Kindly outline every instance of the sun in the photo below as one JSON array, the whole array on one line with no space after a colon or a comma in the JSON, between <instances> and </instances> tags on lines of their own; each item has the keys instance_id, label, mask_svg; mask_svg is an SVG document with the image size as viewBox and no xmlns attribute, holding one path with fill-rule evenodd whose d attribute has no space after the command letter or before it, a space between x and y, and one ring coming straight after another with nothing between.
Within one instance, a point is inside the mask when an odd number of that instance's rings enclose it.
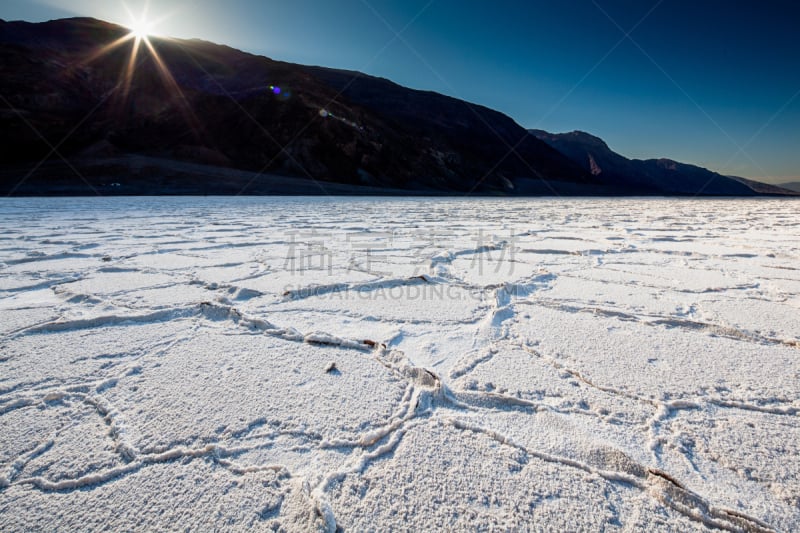
<instances>
[{"instance_id":1,"label":"sun","mask_svg":"<svg viewBox=\"0 0 800 533\"><path fill-rule=\"evenodd\" d=\"M120 74L119 83L115 89L119 89L119 95L120 101L126 104L129 100L135 77L139 68L150 65L146 68L154 67L169 95L177 104L186 121L194 131L199 131L201 127L199 122L180 86L171 72L169 67L158 51L158 47L174 41L170 38L154 32L170 15L154 19L148 17L149 0L144 0L144 5L140 16L135 16L124 1L122 4L128 16L127 23L119 23L129 31L112 42L108 43L93 51L82 63L88 64L126 45L130 46L127 60ZM149 65L140 59L150 59Z\"/></svg>"},{"instance_id":2,"label":"sun","mask_svg":"<svg viewBox=\"0 0 800 533\"><path fill-rule=\"evenodd\" d=\"M140 13L135 14L127 4L123 0L122 5L128 17L128 24L125 25L130 29L129 37L135 38L137 42L146 41L152 36L156 25L161 21L155 22L149 17L150 5L150 0L145 0Z\"/></svg>"},{"instance_id":3,"label":"sun","mask_svg":"<svg viewBox=\"0 0 800 533\"><path fill-rule=\"evenodd\" d=\"M152 33L153 26L150 22L143 18L138 20L134 20L129 26L132 35L138 39L142 40L148 38Z\"/></svg>"}]
</instances>

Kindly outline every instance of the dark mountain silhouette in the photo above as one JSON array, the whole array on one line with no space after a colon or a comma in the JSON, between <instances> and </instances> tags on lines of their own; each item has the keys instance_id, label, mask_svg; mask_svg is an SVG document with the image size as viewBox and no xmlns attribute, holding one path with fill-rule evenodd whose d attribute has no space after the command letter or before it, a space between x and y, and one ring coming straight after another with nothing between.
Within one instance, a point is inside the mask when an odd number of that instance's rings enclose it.
<instances>
[{"instance_id":1,"label":"dark mountain silhouette","mask_svg":"<svg viewBox=\"0 0 800 533\"><path fill-rule=\"evenodd\" d=\"M279 62L198 40L151 39L153 46L175 80L165 82L156 62L143 44L127 92L123 81L134 44L132 40L104 55L97 55L100 48L129 34L124 28L92 19L69 19L37 24L0 22L0 72L3 190L12 190L36 162L49 158L15 193L67 192L88 187L78 174L103 192L138 193L238 193L246 183L245 193L277 192L275 175L301 178L290 182L305 191L330 192L326 182L368 188L443 192L514 193L517 180L538 192L569 191L597 185L593 177L503 114L438 94L405 89L389 81L359 74ZM279 180L286 192L296 192L285 180ZM196 165L212 165L206 174ZM55 154L50 149L65 138ZM196 164L190 170L177 162ZM311 178L321 185L308 187ZM230 170L221 179L220 168Z\"/></svg>"},{"instance_id":2,"label":"dark mountain silhouette","mask_svg":"<svg viewBox=\"0 0 800 533\"><path fill-rule=\"evenodd\" d=\"M593 156L602 173L552 140L537 138L502 113L435 93L408 89L386 80L352 72L284 63L199 40L151 39L153 54L143 42L133 64L134 39L112 49L103 48L129 35L129 29L93 19L77 18L36 24L0 21L0 194L407 194L595 194L692 193L710 172L682 165L676 174L672 162L631 174L625 160L606 148ZM725 178L702 191L708 194L755 194L749 186Z\"/></svg>"},{"instance_id":3,"label":"dark mountain silhouette","mask_svg":"<svg viewBox=\"0 0 800 533\"><path fill-rule=\"evenodd\" d=\"M612 186L621 186L633 194L716 195L750 196L755 194L792 195L791 191L779 187L737 177L724 176L700 167L681 163L667 159L631 160L611 150L603 140L590 134L579 131L559 134L555 134L540 130L530 130L531 134L548 144L580 165L603 183Z\"/></svg>"}]
</instances>

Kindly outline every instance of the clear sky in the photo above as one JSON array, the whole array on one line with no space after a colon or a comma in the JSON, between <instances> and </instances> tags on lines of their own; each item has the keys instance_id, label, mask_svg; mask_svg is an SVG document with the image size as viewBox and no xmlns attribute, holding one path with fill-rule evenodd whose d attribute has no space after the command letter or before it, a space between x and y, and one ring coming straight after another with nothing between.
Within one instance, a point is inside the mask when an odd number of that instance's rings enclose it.
<instances>
[{"instance_id":1,"label":"clear sky","mask_svg":"<svg viewBox=\"0 0 800 533\"><path fill-rule=\"evenodd\" d=\"M394 80L402 85L441 92L504 111L525 127L559 132L580 129L603 137L615 151L637 158L668 157L726 173L777 181L800 177L800 3L784 0L521 0L150 0L149 19L159 20L154 33L179 37L197 37L286 61L358 70ZM85 15L125 24L130 21L121 0L1 0L0 19L39 21L68 16ZM129 10L140 14L145 0L125 0Z\"/></svg>"}]
</instances>

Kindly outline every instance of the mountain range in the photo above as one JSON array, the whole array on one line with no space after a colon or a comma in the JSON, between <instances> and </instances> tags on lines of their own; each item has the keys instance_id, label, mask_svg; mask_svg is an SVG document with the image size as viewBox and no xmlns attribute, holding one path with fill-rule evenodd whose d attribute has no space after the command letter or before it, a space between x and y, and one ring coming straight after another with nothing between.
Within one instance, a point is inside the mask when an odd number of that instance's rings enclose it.
<instances>
[{"instance_id":1,"label":"mountain range","mask_svg":"<svg viewBox=\"0 0 800 533\"><path fill-rule=\"evenodd\" d=\"M787 190L664 159L644 161L630 160L610 150L602 140L582 132L559 134L527 130L503 113L433 92L408 89L390 81L355 72L281 62L204 41L151 38L137 45L126 28L94 19L78 18L38 23L0 21L0 194L12 195L139 194L455 194L510 195L723 195L794 194Z\"/></svg>"}]
</instances>

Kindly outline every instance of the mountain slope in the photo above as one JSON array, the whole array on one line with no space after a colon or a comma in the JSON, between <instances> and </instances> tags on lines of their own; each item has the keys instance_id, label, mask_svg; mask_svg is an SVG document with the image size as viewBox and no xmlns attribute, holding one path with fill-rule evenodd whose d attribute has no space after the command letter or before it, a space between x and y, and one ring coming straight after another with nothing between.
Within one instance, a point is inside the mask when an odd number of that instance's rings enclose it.
<instances>
[{"instance_id":1,"label":"mountain slope","mask_svg":"<svg viewBox=\"0 0 800 533\"><path fill-rule=\"evenodd\" d=\"M361 74L283 63L199 40L152 39L153 47L171 75L166 76L143 44L126 89L126 73L134 45L132 40L102 55L98 51L129 33L124 28L92 19L67 19L38 24L1 22L0 30L0 141L6 147L0 159L0 190L31 194L86 188L85 180L100 192L145 193L238 193L219 181L216 172L183 172L168 164L151 166L145 173L128 163L133 154L163 160L195 163L256 173L243 193L261 193L265 178L260 172L321 182L320 192L328 192L324 184L332 182L356 187L437 192L514 193L516 180L544 182L551 193L600 184L589 173L500 113L438 94L407 89L385 80ZM19 182L41 158L49 160L20 186ZM108 180L122 181L118 189L108 190Z\"/></svg>"},{"instance_id":2,"label":"mountain slope","mask_svg":"<svg viewBox=\"0 0 800 533\"><path fill-rule=\"evenodd\" d=\"M574 161L607 185L622 185L632 193L652 194L703 195L721 195L750 196L758 194L783 195L792 195L791 191L747 179L720 175L703 168L666 159L632 160L612 151L602 139L581 131L559 134L555 134L540 130L530 130L532 135L544 141Z\"/></svg>"}]
</instances>

